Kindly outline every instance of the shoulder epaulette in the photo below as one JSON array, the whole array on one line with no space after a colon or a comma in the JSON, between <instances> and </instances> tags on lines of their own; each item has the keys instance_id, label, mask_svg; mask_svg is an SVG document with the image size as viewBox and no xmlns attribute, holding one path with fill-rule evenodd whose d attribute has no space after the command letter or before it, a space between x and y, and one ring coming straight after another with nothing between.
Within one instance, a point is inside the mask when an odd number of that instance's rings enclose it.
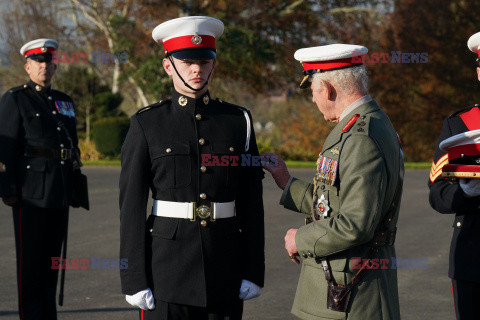
<instances>
[{"instance_id":1,"label":"shoulder epaulette","mask_svg":"<svg viewBox=\"0 0 480 320\"><path fill-rule=\"evenodd\" d=\"M25 84L23 85L9 89L8 92L12 93L17 92L23 90L25 90L28 86Z\"/></svg>"},{"instance_id":2,"label":"shoulder epaulette","mask_svg":"<svg viewBox=\"0 0 480 320\"><path fill-rule=\"evenodd\" d=\"M353 126L352 127L352 133L363 134L368 134L369 129L370 117L366 115L361 115L355 122Z\"/></svg>"},{"instance_id":3,"label":"shoulder epaulette","mask_svg":"<svg viewBox=\"0 0 480 320\"><path fill-rule=\"evenodd\" d=\"M146 107L144 107L138 110L135 114L139 114L144 112L161 106L165 104L171 100L168 99L164 99L166 100L162 100L157 103L150 105Z\"/></svg>"},{"instance_id":4,"label":"shoulder epaulette","mask_svg":"<svg viewBox=\"0 0 480 320\"><path fill-rule=\"evenodd\" d=\"M456 111L450 115L449 114L448 118L452 118L459 115L469 111L470 110L475 107L480 107L480 105L479 104L475 104L461 109Z\"/></svg>"},{"instance_id":5,"label":"shoulder epaulette","mask_svg":"<svg viewBox=\"0 0 480 320\"><path fill-rule=\"evenodd\" d=\"M237 105L227 102L224 101L219 98L216 98L217 101L222 104L233 107L237 108L243 111L250 111L245 107L244 107Z\"/></svg>"}]
</instances>

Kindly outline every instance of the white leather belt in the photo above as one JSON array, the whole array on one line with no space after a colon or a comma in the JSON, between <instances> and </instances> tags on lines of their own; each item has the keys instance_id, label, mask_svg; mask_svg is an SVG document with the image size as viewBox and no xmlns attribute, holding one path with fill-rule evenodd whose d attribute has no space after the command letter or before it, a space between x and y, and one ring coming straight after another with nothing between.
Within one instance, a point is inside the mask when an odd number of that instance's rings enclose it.
<instances>
[{"instance_id":1,"label":"white leather belt","mask_svg":"<svg viewBox=\"0 0 480 320\"><path fill-rule=\"evenodd\" d=\"M235 216L235 201L227 202L210 202L211 206L205 205L198 205L194 202L174 202L170 201L154 200L152 211L152 215L166 217L186 219L195 220L197 216L202 219L209 218L213 220L225 218L230 218Z\"/></svg>"}]
</instances>

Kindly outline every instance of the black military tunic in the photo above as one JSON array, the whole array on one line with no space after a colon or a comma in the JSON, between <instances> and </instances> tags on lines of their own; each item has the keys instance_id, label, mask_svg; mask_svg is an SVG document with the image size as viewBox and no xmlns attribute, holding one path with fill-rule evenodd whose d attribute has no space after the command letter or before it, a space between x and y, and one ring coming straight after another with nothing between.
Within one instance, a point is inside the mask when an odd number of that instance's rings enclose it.
<instances>
[{"instance_id":1,"label":"black military tunic","mask_svg":"<svg viewBox=\"0 0 480 320\"><path fill-rule=\"evenodd\" d=\"M120 258L128 258L128 268L121 271L122 293L131 295L150 287L156 300L186 305L203 307L237 300L242 278L261 286L264 284L264 217L262 197L262 186L263 172L258 159L258 151L250 115L244 108L210 98L208 91L198 99L183 96L175 91L172 98L144 108L132 116L128 133L122 149L122 168L120 180L121 239ZM150 189L153 199L180 202L196 202L200 205L212 202L226 202L235 201L236 217L220 219L214 221L198 219L194 221L170 217L150 216L146 222L147 201ZM218 159L229 160L230 165L220 165L214 162L214 158ZM249 131L252 135L247 139Z\"/></svg>"},{"instance_id":2,"label":"black military tunic","mask_svg":"<svg viewBox=\"0 0 480 320\"><path fill-rule=\"evenodd\" d=\"M437 143L428 185L430 189L430 203L433 209L443 214L455 213L455 218L453 224L453 235L450 248L449 269L449 277L455 280L464 281L472 284L476 287L477 295L480 295L480 274L479 270L480 260L480 197L466 197L459 184L452 184L446 179L441 177L442 167L448 163L448 154L444 151L440 150L439 145L442 141L452 136L471 130L480 128L480 118L478 118L478 128L468 128L465 121L470 122L472 118L480 116L480 108L476 105L458 111L445 119L442 131ZM472 299L472 293L467 293L467 299ZM457 316L459 311L457 305Z\"/></svg>"},{"instance_id":3,"label":"black military tunic","mask_svg":"<svg viewBox=\"0 0 480 320\"><path fill-rule=\"evenodd\" d=\"M76 123L72 99L64 93L50 88L44 88L31 81L26 84L7 91L2 97L0 105L0 197L19 197L20 203L13 207L17 254L17 269L20 315L21 319L56 319L55 294L58 270L52 270L51 257L59 257L61 245L66 231L68 207L70 202L73 149L78 151L77 144Z\"/></svg>"}]
</instances>

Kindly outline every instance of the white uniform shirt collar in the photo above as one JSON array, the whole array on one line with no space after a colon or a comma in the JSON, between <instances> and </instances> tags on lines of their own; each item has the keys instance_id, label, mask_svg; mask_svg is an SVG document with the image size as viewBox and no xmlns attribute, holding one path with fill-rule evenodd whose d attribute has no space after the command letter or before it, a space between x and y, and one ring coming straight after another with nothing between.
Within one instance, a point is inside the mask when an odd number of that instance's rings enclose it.
<instances>
[{"instance_id":1,"label":"white uniform shirt collar","mask_svg":"<svg viewBox=\"0 0 480 320\"><path fill-rule=\"evenodd\" d=\"M344 110L340 116L339 121L339 122L350 113L355 109L363 104L364 104L369 102L373 100L369 94L366 95L360 98L355 101Z\"/></svg>"}]
</instances>

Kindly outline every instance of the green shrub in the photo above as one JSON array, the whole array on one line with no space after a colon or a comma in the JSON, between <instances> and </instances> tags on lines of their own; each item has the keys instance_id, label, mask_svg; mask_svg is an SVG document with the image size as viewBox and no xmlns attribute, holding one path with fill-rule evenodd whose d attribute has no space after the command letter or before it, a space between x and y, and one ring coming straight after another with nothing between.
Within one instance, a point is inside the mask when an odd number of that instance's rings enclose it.
<instances>
[{"instance_id":1,"label":"green shrub","mask_svg":"<svg viewBox=\"0 0 480 320\"><path fill-rule=\"evenodd\" d=\"M106 117L108 118L103 118L93 123L92 135L96 148L102 155L114 158L119 156L123 142L129 127L129 121L128 117Z\"/></svg>"}]
</instances>

